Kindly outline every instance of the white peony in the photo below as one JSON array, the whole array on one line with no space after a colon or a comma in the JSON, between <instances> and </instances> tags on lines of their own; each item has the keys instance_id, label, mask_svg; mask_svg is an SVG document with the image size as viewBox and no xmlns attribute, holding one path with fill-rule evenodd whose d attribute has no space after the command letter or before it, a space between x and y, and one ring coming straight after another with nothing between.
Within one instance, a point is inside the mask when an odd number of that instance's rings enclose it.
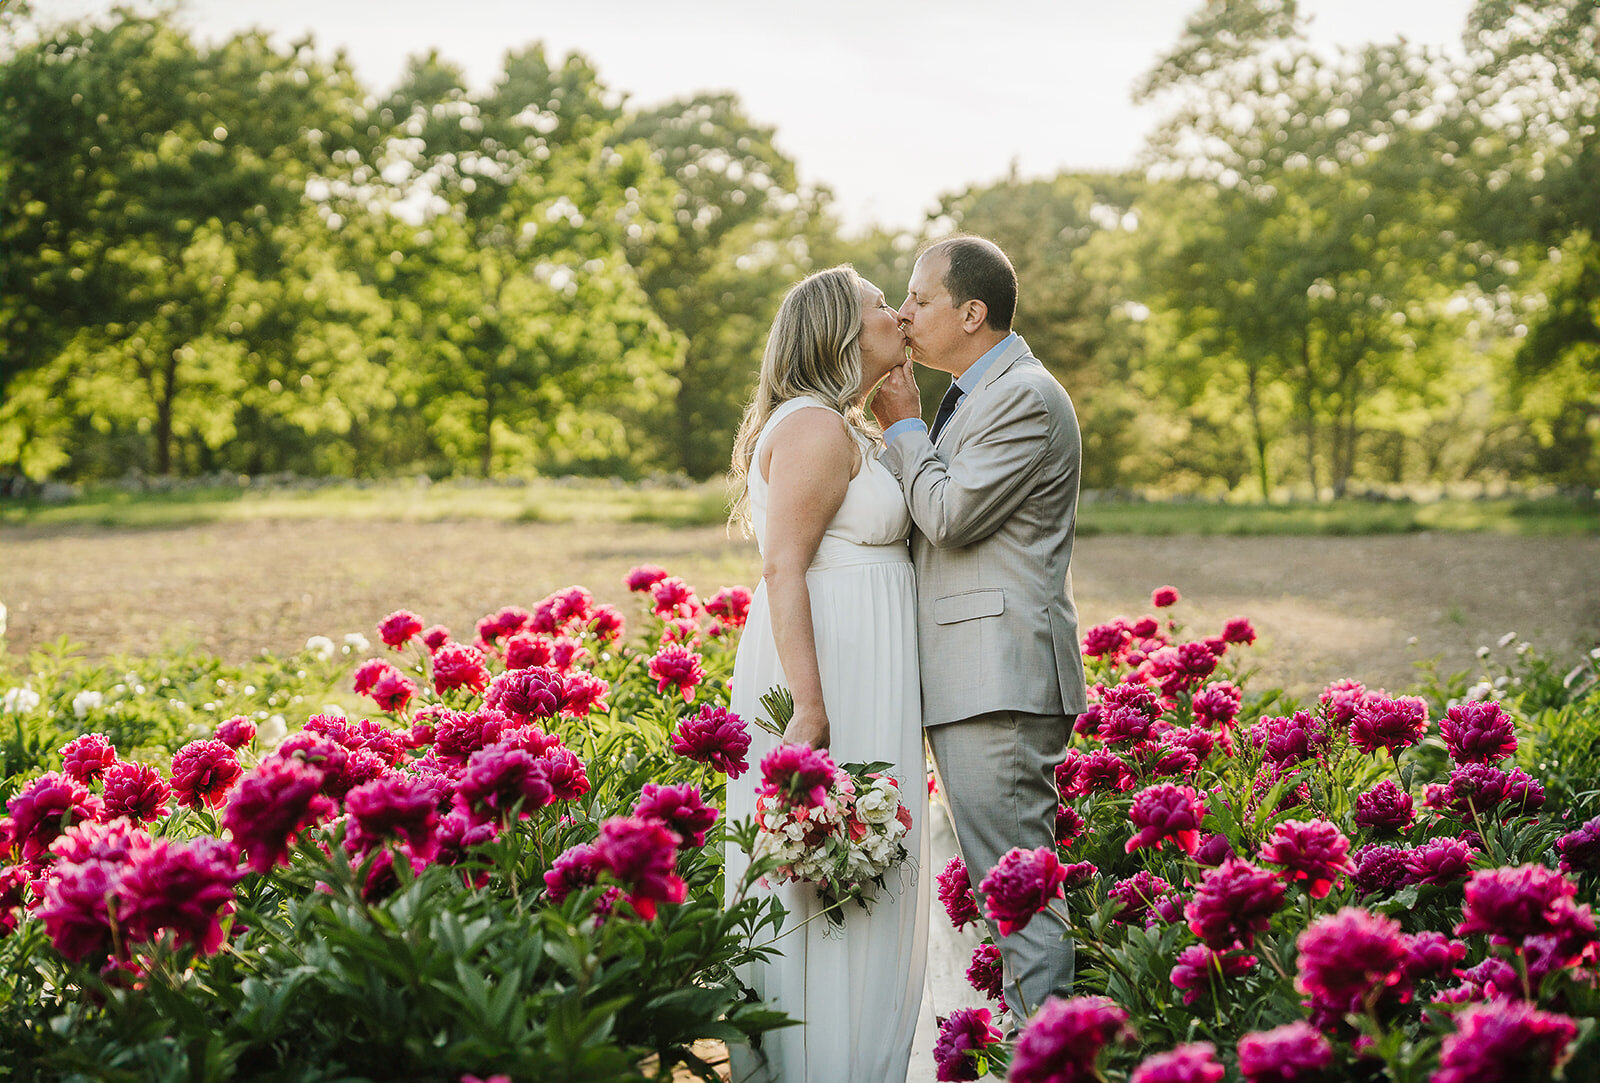
<instances>
[{"instance_id":1,"label":"white peony","mask_svg":"<svg viewBox=\"0 0 1600 1083\"><path fill-rule=\"evenodd\" d=\"M80 720L86 719L90 711L102 709L104 702L104 696L100 691L86 690L78 693L73 697L72 706L75 717Z\"/></svg>"},{"instance_id":2,"label":"white peony","mask_svg":"<svg viewBox=\"0 0 1600 1083\"><path fill-rule=\"evenodd\" d=\"M42 700L40 695L26 686L19 686L7 690L0 704L3 704L3 712L9 714L22 714L27 713L38 707Z\"/></svg>"},{"instance_id":3,"label":"white peony","mask_svg":"<svg viewBox=\"0 0 1600 1083\"><path fill-rule=\"evenodd\" d=\"M857 814L863 822L875 825L884 824L895 818L895 814L900 804L898 791L892 784L878 779L878 783L857 797L855 806Z\"/></svg>"},{"instance_id":4,"label":"white peony","mask_svg":"<svg viewBox=\"0 0 1600 1083\"><path fill-rule=\"evenodd\" d=\"M304 649L315 654L323 660L331 659L336 651L335 645L329 637L318 635L312 635L306 642Z\"/></svg>"},{"instance_id":5,"label":"white peony","mask_svg":"<svg viewBox=\"0 0 1600 1083\"><path fill-rule=\"evenodd\" d=\"M344 635L344 642L346 649L346 653L364 653L370 650L370 642L364 635L358 632L351 632Z\"/></svg>"}]
</instances>

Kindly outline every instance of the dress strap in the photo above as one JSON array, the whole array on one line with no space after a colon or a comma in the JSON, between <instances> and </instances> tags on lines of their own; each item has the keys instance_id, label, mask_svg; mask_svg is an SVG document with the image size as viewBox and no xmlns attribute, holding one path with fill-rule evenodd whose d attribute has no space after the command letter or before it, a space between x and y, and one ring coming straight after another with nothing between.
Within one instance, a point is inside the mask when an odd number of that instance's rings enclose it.
<instances>
[{"instance_id":1,"label":"dress strap","mask_svg":"<svg viewBox=\"0 0 1600 1083\"><path fill-rule=\"evenodd\" d=\"M766 421L753 449L758 458L762 448L779 422L801 409L811 407L823 409L842 417L837 410L814 396L802 395L785 401L776 408Z\"/></svg>"}]
</instances>

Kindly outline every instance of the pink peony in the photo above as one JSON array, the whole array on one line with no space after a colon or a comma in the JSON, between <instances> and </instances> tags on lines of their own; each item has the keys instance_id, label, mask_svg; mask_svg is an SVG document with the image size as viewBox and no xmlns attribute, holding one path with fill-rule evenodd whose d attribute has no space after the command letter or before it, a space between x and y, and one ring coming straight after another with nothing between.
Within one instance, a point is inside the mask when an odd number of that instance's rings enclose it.
<instances>
[{"instance_id":1,"label":"pink peony","mask_svg":"<svg viewBox=\"0 0 1600 1083\"><path fill-rule=\"evenodd\" d=\"M1563 872L1600 871L1600 817L1596 817L1558 839L1556 847L1560 855L1560 868Z\"/></svg>"},{"instance_id":2,"label":"pink peony","mask_svg":"<svg viewBox=\"0 0 1600 1083\"><path fill-rule=\"evenodd\" d=\"M674 873L676 858L676 836L659 822L632 817L612 817L601 824L596 855L599 865L619 881L628 892L628 898L636 913L646 921L654 919L660 902L681 903L686 896L686 883Z\"/></svg>"},{"instance_id":3,"label":"pink peony","mask_svg":"<svg viewBox=\"0 0 1600 1083\"><path fill-rule=\"evenodd\" d=\"M1159 782L1141 791L1135 796L1128 816L1137 833L1125 843L1125 853L1149 846L1158 846L1170 838L1184 853L1193 854L1197 846L1200 826L1206 811L1205 802L1195 788Z\"/></svg>"},{"instance_id":4,"label":"pink peony","mask_svg":"<svg viewBox=\"0 0 1600 1083\"><path fill-rule=\"evenodd\" d=\"M1120 619L1111 623L1092 627L1085 635L1082 642L1082 651L1085 656L1091 658L1107 658L1113 661L1132 640L1132 630Z\"/></svg>"},{"instance_id":5,"label":"pink peony","mask_svg":"<svg viewBox=\"0 0 1600 1083\"><path fill-rule=\"evenodd\" d=\"M1329 684L1319 696L1319 701L1330 724L1335 727L1349 727L1369 697L1364 685L1354 680L1342 679Z\"/></svg>"},{"instance_id":6,"label":"pink peony","mask_svg":"<svg viewBox=\"0 0 1600 1083\"><path fill-rule=\"evenodd\" d=\"M1473 851L1465 841L1448 838L1437 838L1428 841L1404 853L1405 873L1404 884L1442 884L1455 882L1465 877L1469 870Z\"/></svg>"},{"instance_id":7,"label":"pink peony","mask_svg":"<svg viewBox=\"0 0 1600 1083\"><path fill-rule=\"evenodd\" d=\"M219 918L233 909L234 886L241 877L229 846L217 838L203 837L185 844L162 839L136 858L118 884L118 916L131 942L152 941L166 931L173 932L177 943L194 945L201 954L215 954L225 940Z\"/></svg>"},{"instance_id":8,"label":"pink peony","mask_svg":"<svg viewBox=\"0 0 1600 1083\"><path fill-rule=\"evenodd\" d=\"M397 610L382 620L377 627L380 638L389 647L396 650L403 648L411 639L422 632L423 626L421 619L407 610Z\"/></svg>"},{"instance_id":9,"label":"pink peony","mask_svg":"<svg viewBox=\"0 0 1600 1083\"><path fill-rule=\"evenodd\" d=\"M1467 947L1462 941L1449 939L1442 933L1426 930L1413 934L1408 934L1403 937L1405 956L1401 966L1407 981L1448 977L1464 959Z\"/></svg>"},{"instance_id":10,"label":"pink peony","mask_svg":"<svg viewBox=\"0 0 1600 1083\"><path fill-rule=\"evenodd\" d=\"M1205 1041L1179 1046L1171 1051L1146 1058L1129 1078L1129 1083L1221 1083L1225 1075L1225 1067L1215 1059L1215 1047Z\"/></svg>"},{"instance_id":11,"label":"pink peony","mask_svg":"<svg viewBox=\"0 0 1600 1083\"><path fill-rule=\"evenodd\" d=\"M1218 950L1230 948L1236 944L1251 945L1255 934L1267 930L1272 916L1281 908L1285 893L1283 882L1272 873L1238 859L1229 859L1206 872L1184 912L1191 931L1207 945Z\"/></svg>"},{"instance_id":12,"label":"pink peony","mask_svg":"<svg viewBox=\"0 0 1600 1083\"><path fill-rule=\"evenodd\" d=\"M981 917L967 869L961 857L953 856L937 878L937 895L953 927L959 930L970 924L975 924Z\"/></svg>"},{"instance_id":13,"label":"pink peony","mask_svg":"<svg viewBox=\"0 0 1600 1083\"><path fill-rule=\"evenodd\" d=\"M415 682L397 670L391 668L378 676L369 692L377 707L382 711L390 713L401 713L418 691L417 686Z\"/></svg>"},{"instance_id":14,"label":"pink peony","mask_svg":"<svg viewBox=\"0 0 1600 1083\"><path fill-rule=\"evenodd\" d=\"M697 686L704 677L700 656L680 644L669 643L662 646L649 662L648 670L650 677L657 681L659 692L665 693L669 687L675 686L686 702L693 702Z\"/></svg>"},{"instance_id":15,"label":"pink peony","mask_svg":"<svg viewBox=\"0 0 1600 1083\"><path fill-rule=\"evenodd\" d=\"M1062 883L1066 875L1052 847L1041 847L1033 851L1018 847L1006 852L978 886L983 895L986 916L994 921L1001 936L1006 936L1024 927L1054 899L1063 897Z\"/></svg>"},{"instance_id":16,"label":"pink peony","mask_svg":"<svg viewBox=\"0 0 1600 1083\"><path fill-rule=\"evenodd\" d=\"M1531 1004L1510 1000L1502 1000L1467 1009L1455 1017L1456 1031L1446 1036L1440 1049L1439 1069L1430 1077L1430 1083L1487 1083L1491 1081L1545 1079L1561 1064L1578 1031L1576 1022L1567 1016L1538 1010Z\"/></svg>"},{"instance_id":17,"label":"pink peony","mask_svg":"<svg viewBox=\"0 0 1600 1083\"><path fill-rule=\"evenodd\" d=\"M1381 844L1369 844L1358 849L1352 856L1354 868L1350 878L1357 889L1364 894L1392 891L1407 882L1408 873L1406 863L1410 851L1400 847Z\"/></svg>"},{"instance_id":18,"label":"pink peony","mask_svg":"<svg viewBox=\"0 0 1600 1083\"><path fill-rule=\"evenodd\" d=\"M515 634L528 626L532 616L528 611L519 607L503 607L498 611L479 620L476 626L477 635L487 644L493 647L499 640Z\"/></svg>"},{"instance_id":19,"label":"pink peony","mask_svg":"<svg viewBox=\"0 0 1600 1083\"><path fill-rule=\"evenodd\" d=\"M1116 921L1129 924L1146 920L1151 911L1164 900L1176 894L1172 885L1147 870L1140 870L1132 876L1116 882L1107 891L1108 900L1114 900L1121 904L1113 916Z\"/></svg>"},{"instance_id":20,"label":"pink peony","mask_svg":"<svg viewBox=\"0 0 1600 1083\"><path fill-rule=\"evenodd\" d=\"M235 750L251 743L256 738L257 726L248 717L241 715L226 720L218 725L214 734L215 738Z\"/></svg>"},{"instance_id":21,"label":"pink peony","mask_svg":"<svg viewBox=\"0 0 1600 1083\"><path fill-rule=\"evenodd\" d=\"M537 666L550 666L554 659L553 642L550 637L534 633L522 632L509 637L504 644L503 651L506 668L511 671Z\"/></svg>"},{"instance_id":22,"label":"pink peony","mask_svg":"<svg viewBox=\"0 0 1600 1083\"><path fill-rule=\"evenodd\" d=\"M594 599L590 592L583 587L574 585L552 594L548 600L552 607L552 615L557 625L563 628L582 625L591 617L594 607Z\"/></svg>"},{"instance_id":23,"label":"pink peony","mask_svg":"<svg viewBox=\"0 0 1600 1083\"><path fill-rule=\"evenodd\" d=\"M1308 1022L1296 1021L1267 1031L1247 1033L1238 1042L1239 1069L1246 1083L1284 1083L1314 1077L1332 1064L1333 1050L1328 1040Z\"/></svg>"},{"instance_id":24,"label":"pink peony","mask_svg":"<svg viewBox=\"0 0 1600 1083\"><path fill-rule=\"evenodd\" d=\"M1425 804L1432 808L1452 812L1464 819L1497 811L1504 818L1538 809L1545 803L1545 793L1542 785L1517 767L1508 772L1486 763L1464 763L1452 770L1448 784L1428 786L1425 791Z\"/></svg>"},{"instance_id":25,"label":"pink peony","mask_svg":"<svg viewBox=\"0 0 1600 1083\"><path fill-rule=\"evenodd\" d=\"M473 693L481 693L489 681L489 674L485 666L482 654L474 647L458 644L446 644L432 655L432 678L436 692L442 695L448 691L464 688Z\"/></svg>"},{"instance_id":26,"label":"pink peony","mask_svg":"<svg viewBox=\"0 0 1600 1083\"><path fill-rule=\"evenodd\" d=\"M1533 935L1545 934L1566 927L1575 908L1573 901L1578 886L1567 876L1541 865L1528 864L1515 867L1504 867L1473 872L1466 885L1462 922L1455 927L1457 935L1487 933L1493 943L1515 943Z\"/></svg>"},{"instance_id":27,"label":"pink peony","mask_svg":"<svg viewBox=\"0 0 1600 1083\"><path fill-rule=\"evenodd\" d=\"M73 780L87 785L99 779L111 765L117 761L117 754L110 742L103 734L91 733L77 737L59 750L63 758L63 773Z\"/></svg>"},{"instance_id":28,"label":"pink peony","mask_svg":"<svg viewBox=\"0 0 1600 1083\"><path fill-rule=\"evenodd\" d=\"M235 848L254 872L266 874L276 865L288 863L288 850L298 833L331 817L337 811L334 803L320 792L323 780L323 771L302 758L274 758L265 760L241 779L232 794L222 817L222 824L231 834Z\"/></svg>"},{"instance_id":29,"label":"pink peony","mask_svg":"<svg viewBox=\"0 0 1600 1083\"><path fill-rule=\"evenodd\" d=\"M681 721L672 736L673 752L690 760L710 765L735 780L748 770L747 754L750 744L748 728L739 716L724 708L706 704L694 715Z\"/></svg>"},{"instance_id":30,"label":"pink peony","mask_svg":"<svg viewBox=\"0 0 1600 1083\"><path fill-rule=\"evenodd\" d=\"M665 569L655 565L646 564L632 567L623 579L628 590L632 592L642 592L650 590L655 584L666 578L668 574Z\"/></svg>"},{"instance_id":31,"label":"pink peony","mask_svg":"<svg viewBox=\"0 0 1600 1083\"><path fill-rule=\"evenodd\" d=\"M48 851L51 844L62 832L75 823L97 819L103 812L103 802L78 782L57 772L47 772L25 783L6 803L12 819L9 843L20 846L23 862L32 862ZM0 824L0 849L4 843L3 824Z\"/></svg>"},{"instance_id":32,"label":"pink peony","mask_svg":"<svg viewBox=\"0 0 1600 1083\"><path fill-rule=\"evenodd\" d=\"M1131 1042L1134 1037L1126 1012L1108 998L1101 996L1083 996L1066 1000L1051 996L1037 1011L1018 1037L1007 1078L1008 1083L1067 1083L1095 1078L1096 1061L1102 1048L1110 1042Z\"/></svg>"},{"instance_id":33,"label":"pink peony","mask_svg":"<svg viewBox=\"0 0 1600 1083\"><path fill-rule=\"evenodd\" d=\"M705 604L706 612L729 627L743 627L747 620L750 607L752 603L752 593L746 588L741 586L721 587Z\"/></svg>"},{"instance_id":34,"label":"pink peony","mask_svg":"<svg viewBox=\"0 0 1600 1083\"><path fill-rule=\"evenodd\" d=\"M696 616L700 607L699 602L692 589L681 578L669 576L658 580L649 588L653 599L653 609L656 614L664 618Z\"/></svg>"},{"instance_id":35,"label":"pink peony","mask_svg":"<svg viewBox=\"0 0 1600 1083\"><path fill-rule=\"evenodd\" d=\"M1385 779L1372 789L1356 796L1354 820L1357 825L1375 830L1395 832L1402 831L1411 826L1415 819L1414 802L1410 794L1400 789L1393 780Z\"/></svg>"},{"instance_id":36,"label":"pink peony","mask_svg":"<svg viewBox=\"0 0 1600 1083\"><path fill-rule=\"evenodd\" d=\"M435 835L438 848L436 859L440 864L452 866L460 865L470 857L473 848L494 840L500 834L500 824L496 821L479 821L462 809L455 809L440 820ZM481 879L477 881L480 886L487 881L488 873L477 874Z\"/></svg>"},{"instance_id":37,"label":"pink peony","mask_svg":"<svg viewBox=\"0 0 1600 1083\"><path fill-rule=\"evenodd\" d=\"M90 861L107 861L116 864L128 863L151 846L153 841L149 833L142 827L120 819L106 823L87 821L69 828L51 844L51 852L60 863L80 864Z\"/></svg>"},{"instance_id":38,"label":"pink peony","mask_svg":"<svg viewBox=\"0 0 1600 1083\"><path fill-rule=\"evenodd\" d=\"M781 744L764 756L760 764L763 779L756 789L759 795L777 798L786 803L817 807L826 801L828 788L834 780L836 768L827 751L796 744Z\"/></svg>"},{"instance_id":39,"label":"pink peony","mask_svg":"<svg viewBox=\"0 0 1600 1083\"><path fill-rule=\"evenodd\" d=\"M113 944L111 905L124 870L122 866L106 861L91 861L80 864L63 863L57 865L52 876L45 883L41 900L36 911L56 951L71 961L98 963L110 953Z\"/></svg>"},{"instance_id":40,"label":"pink peony","mask_svg":"<svg viewBox=\"0 0 1600 1083\"><path fill-rule=\"evenodd\" d=\"M500 742L472 753L457 789L456 800L460 806L483 818L495 818L508 815L516 808L522 818L554 801L554 792L549 780L550 768L546 761L523 749Z\"/></svg>"},{"instance_id":41,"label":"pink peony","mask_svg":"<svg viewBox=\"0 0 1600 1083\"><path fill-rule=\"evenodd\" d=\"M514 726L512 720L501 712L490 710L483 710L476 712L450 712L437 716L434 738L434 751L445 763L464 764L473 753L499 741L502 734Z\"/></svg>"},{"instance_id":42,"label":"pink peony","mask_svg":"<svg viewBox=\"0 0 1600 1083\"><path fill-rule=\"evenodd\" d=\"M1356 710L1350 728L1352 741L1361 751L1371 754L1382 748L1388 749L1392 758L1419 741L1428 722L1427 703L1419 697L1403 697L1391 698L1381 695L1369 695Z\"/></svg>"},{"instance_id":43,"label":"pink peony","mask_svg":"<svg viewBox=\"0 0 1600 1083\"><path fill-rule=\"evenodd\" d=\"M19 924L18 910L25 905L32 878L28 867L20 865L0 865L0 940L12 934Z\"/></svg>"},{"instance_id":44,"label":"pink peony","mask_svg":"<svg viewBox=\"0 0 1600 1083\"><path fill-rule=\"evenodd\" d=\"M679 848L704 846L706 831L717 821L718 808L705 805L700 788L692 784L668 785L646 783L633 811L635 817L662 822L677 835Z\"/></svg>"},{"instance_id":45,"label":"pink peony","mask_svg":"<svg viewBox=\"0 0 1600 1083\"><path fill-rule=\"evenodd\" d=\"M1271 837L1263 846L1259 855L1261 860L1282 866L1287 880L1308 880L1308 891L1312 898L1319 899L1326 896L1340 876L1354 869L1348 858L1349 840L1331 821L1318 819L1310 821L1285 821L1278 824Z\"/></svg>"},{"instance_id":46,"label":"pink peony","mask_svg":"<svg viewBox=\"0 0 1600 1083\"><path fill-rule=\"evenodd\" d=\"M103 789L104 815L109 818L122 817L141 823L151 822L168 814L168 803L171 793L168 783L158 769L145 764L119 761L108 768L105 774Z\"/></svg>"},{"instance_id":47,"label":"pink peony","mask_svg":"<svg viewBox=\"0 0 1600 1083\"><path fill-rule=\"evenodd\" d=\"M1227 621L1222 632L1221 638L1229 644L1248 645L1253 644L1257 637L1255 629L1249 619L1244 617L1236 617Z\"/></svg>"},{"instance_id":48,"label":"pink peony","mask_svg":"<svg viewBox=\"0 0 1600 1083\"><path fill-rule=\"evenodd\" d=\"M1318 917L1297 937L1298 959L1297 990L1310 996L1315 1018L1334 1020L1349 1012L1362 1010L1364 999L1372 992L1400 984L1405 977L1402 965L1407 957L1407 947L1398 922L1360 908L1344 907L1334 914Z\"/></svg>"},{"instance_id":49,"label":"pink peony","mask_svg":"<svg viewBox=\"0 0 1600 1083\"><path fill-rule=\"evenodd\" d=\"M421 634L423 643L430 653L435 653L442 647L451 641L451 632L447 627L440 624L436 624L425 629Z\"/></svg>"},{"instance_id":50,"label":"pink peony","mask_svg":"<svg viewBox=\"0 0 1600 1083\"><path fill-rule=\"evenodd\" d=\"M1085 830L1086 824L1082 816L1071 806L1059 803L1055 820L1055 838L1057 846L1063 849L1069 847Z\"/></svg>"},{"instance_id":51,"label":"pink peony","mask_svg":"<svg viewBox=\"0 0 1600 1083\"><path fill-rule=\"evenodd\" d=\"M1307 711L1297 711L1292 716L1262 718L1248 732L1253 744L1263 749L1266 761L1281 769L1291 767L1305 760L1319 757L1327 748L1330 736L1323 728L1321 721Z\"/></svg>"},{"instance_id":52,"label":"pink peony","mask_svg":"<svg viewBox=\"0 0 1600 1083\"><path fill-rule=\"evenodd\" d=\"M982 943L974 949L965 976L974 990L985 995L991 1001L1003 1000L1003 961L999 950L994 944Z\"/></svg>"},{"instance_id":53,"label":"pink peony","mask_svg":"<svg viewBox=\"0 0 1600 1083\"><path fill-rule=\"evenodd\" d=\"M1440 723L1440 732L1450 756L1458 763L1493 763L1514 753L1518 745L1513 721L1497 701L1487 700L1458 704L1447 709L1446 716Z\"/></svg>"},{"instance_id":54,"label":"pink peony","mask_svg":"<svg viewBox=\"0 0 1600 1083\"><path fill-rule=\"evenodd\" d=\"M939 1032L933 1052L936 1068L936 1078L941 1081L973 1081L979 1079L979 1060L990 1047L1002 1041L1004 1035L991 1024L991 1015L988 1009L957 1009L949 1017L938 1020Z\"/></svg>"},{"instance_id":55,"label":"pink peony","mask_svg":"<svg viewBox=\"0 0 1600 1083\"><path fill-rule=\"evenodd\" d=\"M483 702L485 708L501 712L520 724L536 719L546 719L556 717L565 701L565 679L556 669L542 667L530 667L507 671L497 676L489 683Z\"/></svg>"},{"instance_id":56,"label":"pink peony","mask_svg":"<svg viewBox=\"0 0 1600 1083\"><path fill-rule=\"evenodd\" d=\"M1098 867L1091 862L1086 861L1063 865L1062 870L1064 875L1063 888L1067 890L1072 890L1084 887L1095 881L1100 875Z\"/></svg>"},{"instance_id":57,"label":"pink peony","mask_svg":"<svg viewBox=\"0 0 1600 1083\"><path fill-rule=\"evenodd\" d=\"M587 672L579 671L564 676L564 702L560 712L565 717L584 718L593 713L605 714L611 710L606 698L612 690L608 682Z\"/></svg>"},{"instance_id":58,"label":"pink peony","mask_svg":"<svg viewBox=\"0 0 1600 1083\"><path fill-rule=\"evenodd\" d=\"M1242 704L1242 691L1230 681L1222 681L1208 684L1195 694L1191 702L1191 709L1196 719L1214 727L1225 727L1234 723Z\"/></svg>"},{"instance_id":59,"label":"pink peony","mask_svg":"<svg viewBox=\"0 0 1600 1083\"><path fill-rule=\"evenodd\" d=\"M625 621L621 613L614 606L602 604L595 608L587 626L600 643L609 643L620 639L625 631Z\"/></svg>"},{"instance_id":60,"label":"pink peony","mask_svg":"<svg viewBox=\"0 0 1600 1083\"><path fill-rule=\"evenodd\" d=\"M391 663L384 659L374 658L362 663L354 672L352 686L354 692L361 695L369 695L380 679L390 674L400 673Z\"/></svg>"},{"instance_id":61,"label":"pink peony","mask_svg":"<svg viewBox=\"0 0 1600 1083\"><path fill-rule=\"evenodd\" d=\"M436 851L434 832L438 819L438 794L428 780L398 772L394 772L355 787L348 792L345 801L348 820L344 843L351 852L363 854L391 839L399 839L418 858L429 861Z\"/></svg>"},{"instance_id":62,"label":"pink peony","mask_svg":"<svg viewBox=\"0 0 1600 1083\"><path fill-rule=\"evenodd\" d=\"M1168 978L1175 987L1184 991L1182 1000L1187 1007L1203 997L1214 996L1224 982L1247 973L1259 963L1256 956L1243 954L1219 953L1203 945L1193 945L1180 952Z\"/></svg>"},{"instance_id":63,"label":"pink peony","mask_svg":"<svg viewBox=\"0 0 1600 1083\"><path fill-rule=\"evenodd\" d=\"M1151 594L1151 604L1157 608L1166 608L1175 605L1180 599L1180 594L1176 588L1169 585L1156 588Z\"/></svg>"},{"instance_id":64,"label":"pink peony","mask_svg":"<svg viewBox=\"0 0 1600 1083\"><path fill-rule=\"evenodd\" d=\"M1127 762L1109 749L1096 749L1087 753L1069 748L1064 762L1055 771L1058 790L1062 799L1071 799L1099 792L1128 790L1133 786L1134 776Z\"/></svg>"},{"instance_id":65,"label":"pink peony","mask_svg":"<svg viewBox=\"0 0 1600 1083\"><path fill-rule=\"evenodd\" d=\"M597 849L594 845L581 843L573 846L556 857L550 868L543 876L549 898L558 905L571 894L592 886L597 882L600 869Z\"/></svg>"},{"instance_id":66,"label":"pink peony","mask_svg":"<svg viewBox=\"0 0 1600 1083\"><path fill-rule=\"evenodd\" d=\"M548 768L547 780L551 786L553 799L557 801L574 801L590 791L591 787L584 764L572 751L564 747L554 747L544 751L542 756Z\"/></svg>"}]
</instances>

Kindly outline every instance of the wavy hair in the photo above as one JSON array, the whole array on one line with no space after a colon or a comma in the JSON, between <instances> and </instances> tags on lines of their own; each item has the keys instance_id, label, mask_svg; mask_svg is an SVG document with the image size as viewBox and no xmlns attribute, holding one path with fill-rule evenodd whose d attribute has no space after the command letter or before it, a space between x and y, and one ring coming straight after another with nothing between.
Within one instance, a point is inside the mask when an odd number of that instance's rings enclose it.
<instances>
[{"instance_id":1,"label":"wavy hair","mask_svg":"<svg viewBox=\"0 0 1600 1083\"><path fill-rule=\"evenodd\" d=\"M737 493L729 519L747 534L751 523L749 479L754 468L755 445L764 426L780 405L799 396L813 396L839 412L850 427L873 441L880 435L856 398L863 375L860 336L862 322L860 278L848 263L812 274L791 288L781 305L768 334L756 390L743 415L732 453L730 485Z\"/></svg>"}]
</instances>

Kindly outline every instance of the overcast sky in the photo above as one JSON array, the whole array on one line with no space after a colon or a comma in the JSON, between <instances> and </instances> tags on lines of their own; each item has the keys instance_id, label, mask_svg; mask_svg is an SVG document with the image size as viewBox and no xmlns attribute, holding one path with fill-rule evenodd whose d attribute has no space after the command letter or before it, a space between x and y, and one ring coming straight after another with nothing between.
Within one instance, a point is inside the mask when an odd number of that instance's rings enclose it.
<instances>
[{"instance_id":1,"label":"overcast sky","mask_svg":"<svg viewBox=\"0 0 1600 1083\"><path fill-rule=\"evenodd\" d=\"M606 84L642 106L708 89L735 91L754 121L776 128L778 145L798 162L803 181L830 186L846 225L915 226L941 193L1003 177L1014 160L1025 178L1064 170L1130 166L1158 115L1130 103L1130 87L1175 40L1199 0L818 0L800 4L752 0L383 0L187 0L184 18L207 40L252 27L271 29L283 42L310 30L324 53L343 46L364 82L380 92L397 82L407 56L433 48L465 69L475 86L488 86L508 48L539 39L554 56L577 50L589 58ZM1304 0L1313 46L1328 49L1396 38L1456 50L1472 0ZM67 16L108 12L112 0L36 0L35 13Z\"/></svg>"}]
</instances>

